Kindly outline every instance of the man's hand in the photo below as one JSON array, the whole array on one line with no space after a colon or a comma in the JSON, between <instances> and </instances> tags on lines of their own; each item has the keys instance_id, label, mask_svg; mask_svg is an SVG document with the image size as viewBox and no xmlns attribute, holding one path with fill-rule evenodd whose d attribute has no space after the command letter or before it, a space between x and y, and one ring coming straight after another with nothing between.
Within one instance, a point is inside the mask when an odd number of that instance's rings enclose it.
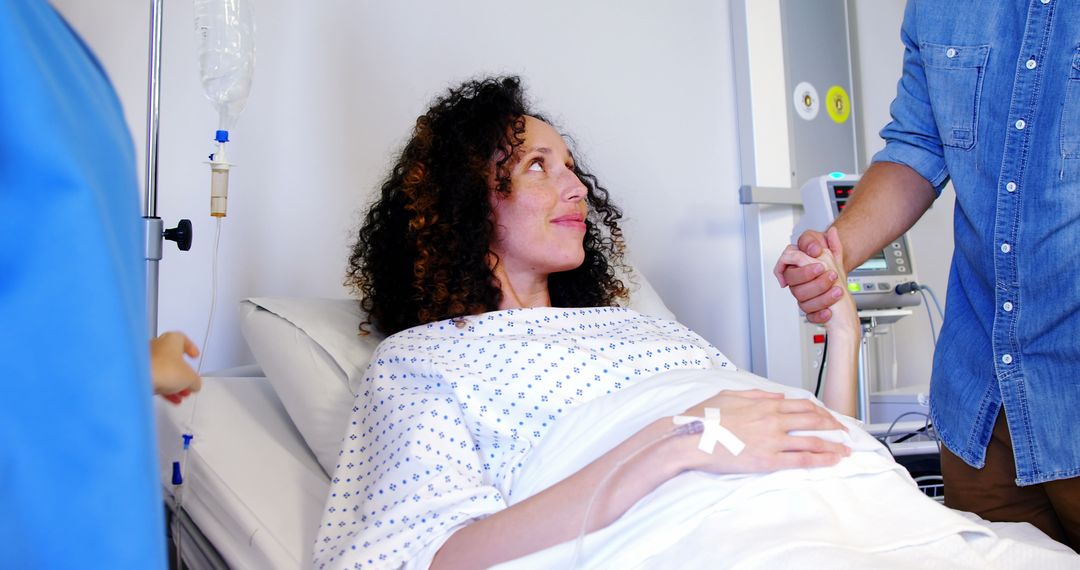
<instances>
[{"instance_id":1,"label":"man's hand","mask_svg":"<svg viewBox=\"0 0 1080 570\"><path fill-rule=\"evenodd\" d=\"M774 273L781 287L788 287L798 303L801 310L806 313L808 321L822 325L832 317L831 306L842 298L844 292L840 286L836 285L838 274L821 263L816 263L800 267L789 264L782 258L774 266ZM809 230L799 236L798 249L811 257L816 258L829 249L825 233Z\"/></svg>"},{"instance_id":2,"label":"man's hand","mask_svg":"<svg viewBox=\"0 0 1080 570\"><path fill-rule=\"evenodd\" d=\"M201 390L201 379L194 369L183 359L184 355L193 358L198 356L199 351L195 344L181 332L166 332L150 342L151 373L155 395L159 394L172 403L177 404L191 393Z\"/></svg>"}]
</instances>

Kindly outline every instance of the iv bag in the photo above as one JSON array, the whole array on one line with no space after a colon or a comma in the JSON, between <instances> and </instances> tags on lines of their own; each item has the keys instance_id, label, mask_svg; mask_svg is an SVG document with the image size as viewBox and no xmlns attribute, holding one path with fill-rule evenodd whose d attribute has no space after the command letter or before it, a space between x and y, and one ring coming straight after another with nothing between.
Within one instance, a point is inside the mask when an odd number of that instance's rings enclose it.
<instances>
[{"instance_id":1,"label":"iv bag","mask_svg":"<svg viewBox=\"0 0 1080 570\"><path fill-rule=\"evenodd\" d=\"M254 18L252 0L194 0L194 12L200 76L205 94L219 113L219 130L231 130L245 105L250 91L253 76L255 55L254 42Z\"/></svg>"}]
</instances>

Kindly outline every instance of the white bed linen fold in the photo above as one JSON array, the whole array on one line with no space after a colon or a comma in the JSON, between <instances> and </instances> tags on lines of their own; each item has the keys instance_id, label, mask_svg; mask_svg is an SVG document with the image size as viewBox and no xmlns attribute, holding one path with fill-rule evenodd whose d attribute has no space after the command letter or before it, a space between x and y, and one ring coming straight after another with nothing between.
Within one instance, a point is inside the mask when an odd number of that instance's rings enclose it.
<instances>
[{"instance_id":1,"label":"white bed linen fold","mask_svg":"<svg viewBox=\"0 0 1080 570\"><path fill-rule=\"evenodd\" d=\"M719 476L696 472L685 473L661 486L614 523L586 537L580 568L694 568L713 567L754 568L799 567L950 568L1015 568L1017 564L1039 563L1042 568L1075 567L1080 560L1047 538L1026 540L1002 539L982 521L945 508L924 496L902 467L895 463L884 448L849 418L840 417L848 427L854 454L833 468L798 469L757 476ZM768 382L749 373L725 370L682 370L657 375L638 384L575 409L555 425L516 478L512 495L518 502L562 480L656 418L676 414L723 389L764 389L785 393L790 397L810 397L807 392ZM574 540L499 566L500 570L567 567L573 559ZM581 520L561 521L572 529L580 528Z\"/></svg>"},{"instance_id":2,"label":"white bed linen fold","mask_svg":"<svg viewBox=\"0 0 1080 570\"><path fill-rule=\"evenodd\" d=\"M190 425L192 397L177 407L160 400L157 406L160 466L165 493L171 493L171 462L181 460L181 433L195 433L187 461L183 494L183 508L231 567L241 569L292 569L308 567L321 510L329 485L328 479L294 427L265 378L204 378L203 390L198 394L197 412L193 430Z\"/></svg>"}]
</instances>

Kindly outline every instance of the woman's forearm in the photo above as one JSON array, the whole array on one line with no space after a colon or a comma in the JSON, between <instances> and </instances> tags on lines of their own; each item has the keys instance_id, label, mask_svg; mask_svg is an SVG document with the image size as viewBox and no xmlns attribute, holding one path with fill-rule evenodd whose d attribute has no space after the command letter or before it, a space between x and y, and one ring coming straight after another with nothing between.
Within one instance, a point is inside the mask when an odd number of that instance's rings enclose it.
<instances>
[{"instance_id":1,"label":"woman's forearm","mask_svg":"<svg viewBox=\"0 0 1080 570\"><path fill-rule=\"evenodd\" d=\"M849 325L845 326L827 327L828 339L826 376L822 390L821 399L825 406L840 413L850 416L856 415L857 386L856 388L858 349L860 338L860 330L857 323L853 327Z\"/></svg>"},{"instance_id":2,"label":"woman's forearm","mask_svg":"<svg viewBox=\"0 0 1080 570\"><path fill-rule=\"evenodd\" d=\"M838 231L831 227L826 233L829 249L816 258L837 273L836 283L842 292L842 296L831 308L832 316L825 324L828 340L827 353L824 357L828 363L824 386L820 396L826 407L849 416L856 415L858 351L861 338L861 326L856 306L850 292L847 291L847 278L843 263L845 255Z\"/></svg>"},{"instance_id":3,"label":"woman's forearm","mask_svg":"<svg viewBox=\"0 0 1080 570\"><path fill-rule=\"evenodd\" d=\"M436 554L431 569L485 568L576 538L580 532L590 500L596 495L585 531L590 532L607 526L648 493L683 470L684 446L677 445L678 436L656 443L675 428L671 423L662 419L654 422L573 475L520 503L469 524L455 532ZM622 461L626 462L608 479L609 473ZM602 481L605 486L596 493Z\"/></svg>"},{"instance_id":4,"label":"woman's forearm","mask_svg":"<svg viewBox=\"0 0 1080 570\"><path fill-rule=\"evenodd\" d=\"M845 293L843 298L833 306L833 318L825 325L828 336L828 344L826 358L827 370L821 398L826 407L849 416L856 415L858 351L861 338L861 328L855 304L849 293Z\"/></svg>"}]
</instances>

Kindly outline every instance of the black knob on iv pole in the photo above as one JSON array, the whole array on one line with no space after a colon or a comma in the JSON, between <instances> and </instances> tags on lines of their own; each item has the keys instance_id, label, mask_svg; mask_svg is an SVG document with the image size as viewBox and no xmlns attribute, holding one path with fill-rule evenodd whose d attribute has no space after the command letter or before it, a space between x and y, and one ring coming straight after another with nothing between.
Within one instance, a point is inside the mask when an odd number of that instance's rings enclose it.
<instances>
[{"instance_id":1,"label":"black knob on iv pole","mask_svg":"<svg viewBox=\"0 0 1080 570\"><path fill-rule=\"evenodd\" d=\"M182 251L189 251L191 247L193 236L193 230L191 221L187 219L181 219L178 223L177 227L164 230L163 235L164 239L176 242L178 249Z\"/></svg>"}]
</instances>

